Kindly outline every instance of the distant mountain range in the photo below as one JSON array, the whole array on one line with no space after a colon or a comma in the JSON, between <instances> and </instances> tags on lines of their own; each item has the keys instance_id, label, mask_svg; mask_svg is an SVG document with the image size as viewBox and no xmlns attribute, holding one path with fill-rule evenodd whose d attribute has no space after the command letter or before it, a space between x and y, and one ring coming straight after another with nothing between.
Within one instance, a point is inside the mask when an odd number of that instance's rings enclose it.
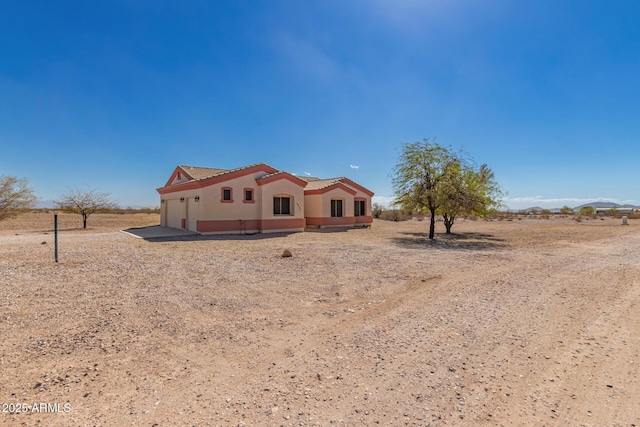
<instances>
[{"instance_id":1,"label":"distant mountain range","mask_svg":"<svg viewBox=\"0 0 640 427\"><path fill-rule=\"evenodd\" d=\"M587 206L591 206L595 208L640 208L640 206L636 206L627 204L621 205L616 203L608 202L592 202L594 203L589 203L578 206L573 208L574 210L578 210L583 207Z\"/></svg>"},{"instance_id":2,"label":"distant mountain range","mask_svg":"<svg viewBox=\"0 0 640 427\"><path fill-rule=\"evenodd\" d=\"M636 206L628 204L623 205L611 202L593 202L580 205L572 208L574 212L578 212L582 208L587 206L591 206L594 208L631 208L640 209L640 206ZM540 211L546 208L538 207L537 206L524 209L520 209L519 211L523 212L532 211ZM547 209L554 213L558 213L560 210L560 208L554 208L550 209Z\"/></svg>"}]
</instances>

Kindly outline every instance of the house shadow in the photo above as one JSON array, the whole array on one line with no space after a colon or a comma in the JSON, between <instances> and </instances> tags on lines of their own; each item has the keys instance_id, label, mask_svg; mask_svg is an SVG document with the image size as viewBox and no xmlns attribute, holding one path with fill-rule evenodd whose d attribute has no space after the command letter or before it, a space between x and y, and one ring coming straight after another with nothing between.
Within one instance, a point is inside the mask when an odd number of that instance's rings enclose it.
<instances>
[{"instance_id":1,"label":"house shadow","mask_svg":"<svg viewBox=\"0 0 640 427\"><path fill-rule=\"evenodd\" d=\"M199 241L255 241L267 239L273 239L285 237L289 235L299 233L297 232L275 232L271 233L236 234L205 235L195 234L197 235L183 236L163 237L144 239L150 242L176 242Z\"/></svg>"},{"instance_id":2,"label":"house shadow","mask_svg":"<svg viewBox=\"0 0 640 427\"><path fill-rule=\"evenodd\" d=\"M147 227L132 228L120 231L126 234L142 239L149 242L176 242L199 241L230 241L239 240L251 241L285 237L296 232L255 233L237 234L202 235L195 232L184 230L158 226L151 226Z\"/></svg>"},{"instance_id":3,"label":"house shadow","mask_svg":"<svg viewBox=\"0 0 640 427\"><path fill-rule=\"evenodd\" d=\"M433 240L428 239L428 233L408 232L402 232L400 237L393 238L394 243L400 246L411 249L423 249L430 247L447 250L464 250L468 251L487 250L497 250L506 248L505 240L489 234L481 233L448 234L436 233Z\"/></svg>"},{"instance_id":4,"label":"house shadow","mask_svg":"<svg viewBox=\"0 0 640 427\"><path fill-rule=\"evenodd\" d=\"M359 226L361 227L327 227L319 228L309 227L305 228L304 232L319 233L343 233L355 230L362 230L370 227L365 227Z\"/></svg>"}]
</instances>

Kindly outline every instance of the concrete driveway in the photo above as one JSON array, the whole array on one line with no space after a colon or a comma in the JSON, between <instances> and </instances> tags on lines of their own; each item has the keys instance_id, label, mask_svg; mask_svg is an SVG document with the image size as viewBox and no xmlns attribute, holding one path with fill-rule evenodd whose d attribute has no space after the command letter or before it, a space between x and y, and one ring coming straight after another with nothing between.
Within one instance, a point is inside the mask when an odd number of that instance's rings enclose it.
<instances>
[{"instance_id":1,"label":"concrete driveway","mask_svg":"<svg viewBox=\"0 0 640 427\"><path fill-rule=\"evenodd\" d=\"M126 229L120 231L137 238L150 239L174 237L191 236L197 235L199 233L180 229L161 226L152 226Z\"/></svg>"}]
</instances>

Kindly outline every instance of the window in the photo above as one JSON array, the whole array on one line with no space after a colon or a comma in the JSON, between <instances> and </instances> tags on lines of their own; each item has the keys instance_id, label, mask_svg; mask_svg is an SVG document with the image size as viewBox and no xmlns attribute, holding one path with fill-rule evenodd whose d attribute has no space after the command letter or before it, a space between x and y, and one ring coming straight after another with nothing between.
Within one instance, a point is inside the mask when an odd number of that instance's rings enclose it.
<instances>
[{"instance_id":1,"label":"window","mask_svg":"<svg viewBox=\"0 0 640 427\"><path fill-rule=\"evenodd\" d=\"M274 215L291 215L290 205L291 205L290 201L290 197L273 197L274 209Z\"/></svg>"},{"instance_id":2,"label":"window","mask_svg":"<svg viewBox=\"0 0 640 427\"><path fill-rule=\"evenodd\" d=\"M356 200L354 203L354 216L364 216L366 215L365 210L365 201L363 200Z\"/></svg>"},{"instance_id":3,"label":"window","mask_svg":"<svg viewBox=\"0 0 640 427\"><path fill-rule=\"evenodd\" d=\"M343 200L339 199L332 199L331 202L331 217L343 217Z\"/></svg>"},{"instance_id":4,"label":"window","mask_svg":"<svg viewBox=\"0 0 640 427\"><path fill-rule=\"evenodd\" d=\"M244 197L243 202L246 203L254 203L253 189L251 188L245 188L244 191Z\"/></svg>"},{"instance_id":5,"label":"window","mask_svg":"<svg viewBox=\"0 0 640 427\"><path fill-rule=\"evenodd\" d=\"M232 195L232 188L228 187L223 187L221 190L221 202L225 203L229 203L233 202Z\"/></svg>"}]
</instances>

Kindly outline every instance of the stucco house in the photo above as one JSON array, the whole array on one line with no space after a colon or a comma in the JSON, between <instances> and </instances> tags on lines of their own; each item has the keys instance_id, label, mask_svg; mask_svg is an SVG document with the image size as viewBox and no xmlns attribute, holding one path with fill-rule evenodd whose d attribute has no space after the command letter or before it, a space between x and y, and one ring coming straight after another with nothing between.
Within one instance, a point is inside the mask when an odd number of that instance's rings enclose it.
<instances>
[{"instance_id":1,"label":"stucco house","mask_svg":"<svg viewBox=\"0 0 640 427\"><path fill-rule=\"evenodd\" d=\"M320 228L326 226L346 226L367 225L372 223L371 206L371 198L374 193L347 178L343 177L329 179L301 178L307 182L304 192L304 209L307 227Z\"/></svg>"},{"instance_id":2,"label":"stucco house","mask_svg":"<svg viewBox=\"0 0 640 427\"><path fill-rule=\"evenodd\" d=\"M347 178L320 179L308 177L302 178L263 163L259 163L230 170L188 166L177 166L163 188L157 189L161 199L161 225L193 231L204 234L239 233L259 233L290 231L302 231L307 227L319 228L326 227L351 227L371 224L373 220L371 214L371 202L372 192Z\"/></svg>"}]
</instances>

